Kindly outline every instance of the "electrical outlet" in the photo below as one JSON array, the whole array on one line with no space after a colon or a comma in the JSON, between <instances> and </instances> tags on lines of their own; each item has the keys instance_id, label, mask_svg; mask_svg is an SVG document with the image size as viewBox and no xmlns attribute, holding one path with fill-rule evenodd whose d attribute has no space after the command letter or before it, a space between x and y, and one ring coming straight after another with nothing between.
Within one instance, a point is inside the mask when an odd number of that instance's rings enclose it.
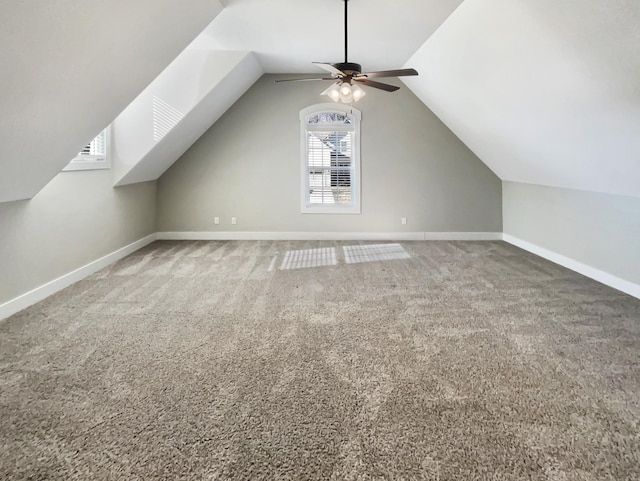
<instances>
[{"instance_id":1,"label":"electrical outlet","mask_svg":"<svg viewBox=\"0 0 640 481\"><path fill-rule=\"evenodd\" d=\"M406 225L407 223L407 219L406 217L402 217L401 220L402 225Z\"/></svg>"},{"instance_id":2,"label":"electrical outlet","mask_svg":"<svg viewBox=\"0 0 640 481\"><path fill-rule=\"evenodd\" d=\"M237 219L236 217L232 217L231 219L231 223L232 225L236 225L237 223Z\"/></svg>"},{"instance_id":3,"label":"electrical outlet","mask_svg":"<svg viewBox=\"0 0 640 481\"><path fill-rule=\"evenodd\" d=\"M214 223L215 225L219 225L220 221L219 217L214 217Z\"/></svg>"}]
</instances>

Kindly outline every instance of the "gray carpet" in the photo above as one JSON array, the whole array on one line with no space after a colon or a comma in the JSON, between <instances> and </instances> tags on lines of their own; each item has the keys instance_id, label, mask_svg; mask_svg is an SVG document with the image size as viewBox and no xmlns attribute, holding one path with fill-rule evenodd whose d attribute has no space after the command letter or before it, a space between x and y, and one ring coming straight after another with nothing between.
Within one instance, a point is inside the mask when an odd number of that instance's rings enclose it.
<instances>
[{"instance_id":1,"label":"gray carpet","mask_svg":"<svg viewBox=\"0 0 640 481\"><path fill-rule=\"evenodd\" d=\"M157 242L36 305L0 323L0 479L7 480L308 480L640 480L640 301L501 242L418 242L367 248L365 242L230 242Z\"/></svg>"}]
</instances>

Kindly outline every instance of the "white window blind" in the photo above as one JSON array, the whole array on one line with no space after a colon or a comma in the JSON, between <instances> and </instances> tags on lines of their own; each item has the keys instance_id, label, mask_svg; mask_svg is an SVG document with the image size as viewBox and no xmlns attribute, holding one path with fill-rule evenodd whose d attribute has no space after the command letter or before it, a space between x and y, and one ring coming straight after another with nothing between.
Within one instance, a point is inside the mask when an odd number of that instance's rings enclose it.
<instances>
[{"instance_id":1,"label":"white window blind","mask_svg":"<svg viewBox=\"0 0 640 481\"><path fill-rule=\"evenodd\" d=\"M352 205L351 178L352 164L352 133L345 131L315 131L307 133L307 162L309 185L309 204L329 204Z\"/></svg>"}]
</instances>

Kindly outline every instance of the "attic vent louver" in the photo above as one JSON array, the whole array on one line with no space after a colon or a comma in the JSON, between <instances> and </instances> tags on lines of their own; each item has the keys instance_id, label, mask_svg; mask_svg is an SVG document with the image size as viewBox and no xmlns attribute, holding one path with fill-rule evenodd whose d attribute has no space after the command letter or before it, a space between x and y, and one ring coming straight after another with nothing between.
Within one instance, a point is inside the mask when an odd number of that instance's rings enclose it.
<instances>
[{"instance_id":1,"label":"attic vent louver","mask_svg":"<svg viewBox=\"0 0 640 481\"><path fill-rule=\"evenodd\" d=\"M186 115L176 109L158 97L154 96L153 99L153 123L154 141L159 141L171 131L175 126Z\"/></svg>"}]
</instances>

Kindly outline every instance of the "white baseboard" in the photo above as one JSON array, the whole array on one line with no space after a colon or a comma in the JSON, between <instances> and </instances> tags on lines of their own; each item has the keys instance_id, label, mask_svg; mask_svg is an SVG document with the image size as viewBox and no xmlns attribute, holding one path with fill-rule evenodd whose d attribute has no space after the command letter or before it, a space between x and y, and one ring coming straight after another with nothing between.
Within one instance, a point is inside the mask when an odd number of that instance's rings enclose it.
<instances>
[{"instance_id":1,"label":"white baseboard","mask_svg":"<svg viewBox=\"0 0 640 481\"><path fill-rule=\"evenodd\" d=\"M575 260L547 249L507 234L503 234L503 240L506 242L530 252L599 282L613 288L640 299L640 285L636 284L613 275Z\"/></svg>"},{"instance_id":2,"label":"white baseboard","mask_svg":"<svg viewBox=\"0 0 640 481\"><path fill-rule=\"evenodd\" d=\"M162 240L366 240L412 241L433 240L502 240L502 233L496 232L262 232L257 231L251 232L229 231L211 231L207 232L157 232L157 239Z\"/></svg>"},{"instance_id":3,"label":"white baseboard","mask_svg":"<svg viewBox=\"0 0 640 481\"><path fill-rule=\"evenodd\" d=\"M0 305L0 320L4 319L34 304L109 265L123 258L156 240L156 234L154 233L136 241L92 262L49 282L5 303Z\"/></svg>"},{"instance_id":4,"label":"white baseboard","mask_svg":"<svg viewBox=\"0 0 640 481\"><path fill-rule=\"evenodd\" d=\"M423 240L461 241L489 241L502 240L502 232L424 232Z\"/></svg>"}]
</instances>

